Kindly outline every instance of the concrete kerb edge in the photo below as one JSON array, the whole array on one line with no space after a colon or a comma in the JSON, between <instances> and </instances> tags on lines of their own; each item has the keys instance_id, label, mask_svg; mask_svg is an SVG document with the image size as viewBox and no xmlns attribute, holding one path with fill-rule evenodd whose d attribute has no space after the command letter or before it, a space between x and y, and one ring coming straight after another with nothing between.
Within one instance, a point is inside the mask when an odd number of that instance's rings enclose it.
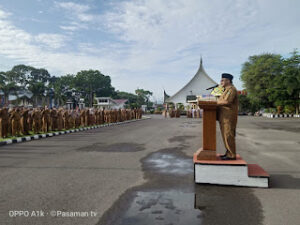
<instances>
[{"instance_id":1,"label":"concrete kerb edge","mask_svg":"<svg viewBox=\"0 0 300 225\"><path fill-rule=\"evenodd\" d=\"M24 142L33 140L37 140L42 138L46 138L56 136L83 131L89 130L92 129L102 128L116 125L120 125L128 123L133 122L144 120L151 119L151 117L147 117L145 116L141 118L143 119L136 119L128 121L119 122L115 123L98 125L90 127L78 128L70 130L64 131L59 131L51 133L42 134L38 134L29 136L14 138L15 139L10 139L3 141L0 142L0 146L11 144Z\"/></svg>"},{"instance_id":2,"label":"concrete kerb edge","mask_svg":"<svg viewBox=\"0 0 300 225\"><path fill-rule=\"evenodd\" d=\"M268 113L264 113L263 112L262 117L271 118L292 118L290 117L296 118L300 118L300 114L280 114Z\"/></svg>"}]
</instances>

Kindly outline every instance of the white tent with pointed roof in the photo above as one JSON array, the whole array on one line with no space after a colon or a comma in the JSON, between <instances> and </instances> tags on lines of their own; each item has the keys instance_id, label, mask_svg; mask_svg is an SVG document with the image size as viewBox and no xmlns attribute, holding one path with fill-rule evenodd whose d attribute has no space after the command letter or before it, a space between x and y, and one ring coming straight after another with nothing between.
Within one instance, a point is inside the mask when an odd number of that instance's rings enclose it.
<instances>
[{"instance_id":1,"label":"white tent with pointed roof","mask_svg":"<svg viewBox=\"0 0 300 225\"><path fill-rule=\"evenodd\" d=\"M188 105L187 100L188 97L191 96L206 95L210 94L211 90L205 90L209 87L213 86L217 84L212 78L210 78L203 68L202 58L202 56L200 60L200 64L199 68L197 72L194 76L186 85L173 95L166 99L164 103L171 103L171 102L175 104L180 103L184 104L185 106Z\"/></svg>"}]
</instances>

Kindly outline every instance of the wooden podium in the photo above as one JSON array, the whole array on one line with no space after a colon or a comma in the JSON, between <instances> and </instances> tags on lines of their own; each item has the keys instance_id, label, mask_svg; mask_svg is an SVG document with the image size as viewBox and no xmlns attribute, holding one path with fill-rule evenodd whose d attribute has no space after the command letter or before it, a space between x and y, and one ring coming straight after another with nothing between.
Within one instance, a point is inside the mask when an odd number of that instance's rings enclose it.
<instances>
[{"instance_id":1,"label":"wooden podium","mask_svg":"<svg viewBox=\"0 0 300 225\"><path fill-rule=\"evenodd\" d=\"M203 111L203 147L194 153L193 161L194 163L194 177L195 183L217 184L222 185L249 186L247 187L269 187L269 174L256 164L247 164L238 153L235 160L222 160L219 154L216 154L216 119L217 101L208 101L198 100L197 104Z\"/></svg>"},{"instance_id":2,"label":"wooden podium","mask_svg":"<svg viewBox=\"0 0 300 225\"><path fill-rule=\"evenodd\" d=\"M198 100L198 105L202 110L203 108L203 139L202 137L203 143L203 147L198 150L197 153L197 159L200 160L216 160L216 118L217 102L215 101L204 101Z\"/></svg>"}]
</instances>

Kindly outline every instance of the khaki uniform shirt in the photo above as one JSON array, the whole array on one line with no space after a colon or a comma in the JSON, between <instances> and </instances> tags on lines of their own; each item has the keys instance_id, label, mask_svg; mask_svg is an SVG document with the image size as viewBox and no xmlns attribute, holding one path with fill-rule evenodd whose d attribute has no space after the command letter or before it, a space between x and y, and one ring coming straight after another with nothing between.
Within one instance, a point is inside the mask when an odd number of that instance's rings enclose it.
<instances>
[{"instance_id":1,"label":"khaki uniform shirt","mask_svg":"<svg viewBox=\"0 0 300 225\"><path fill-rule=\"evenodd\" d=\"M218 108L218 118L220 123L231 123L232 125L236 125L237 121L238 111L238 97L236 88L232 85L227 87L226 87L224 92L223 93L219 98L219 100L226 100L228 101L228 105L219 105Z\"/></svg>"}]
</instances>

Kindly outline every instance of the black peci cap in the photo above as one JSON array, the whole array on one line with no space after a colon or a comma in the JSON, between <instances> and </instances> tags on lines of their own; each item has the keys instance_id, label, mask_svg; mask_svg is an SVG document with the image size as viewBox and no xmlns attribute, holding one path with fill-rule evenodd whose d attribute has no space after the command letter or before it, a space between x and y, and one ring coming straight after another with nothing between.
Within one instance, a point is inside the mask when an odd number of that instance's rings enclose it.
<instances>
[{"instance_id":1,"label":"black peci cap","mask_svg":"<svg viewBox=\"0 0 300 225\"><path fill-rule=\"evenodd\" d=\"M222 78L226 78L232 81L233 79L233 75L232 75L228 73L222 73Z\"/></svg>"}]
</instances>

